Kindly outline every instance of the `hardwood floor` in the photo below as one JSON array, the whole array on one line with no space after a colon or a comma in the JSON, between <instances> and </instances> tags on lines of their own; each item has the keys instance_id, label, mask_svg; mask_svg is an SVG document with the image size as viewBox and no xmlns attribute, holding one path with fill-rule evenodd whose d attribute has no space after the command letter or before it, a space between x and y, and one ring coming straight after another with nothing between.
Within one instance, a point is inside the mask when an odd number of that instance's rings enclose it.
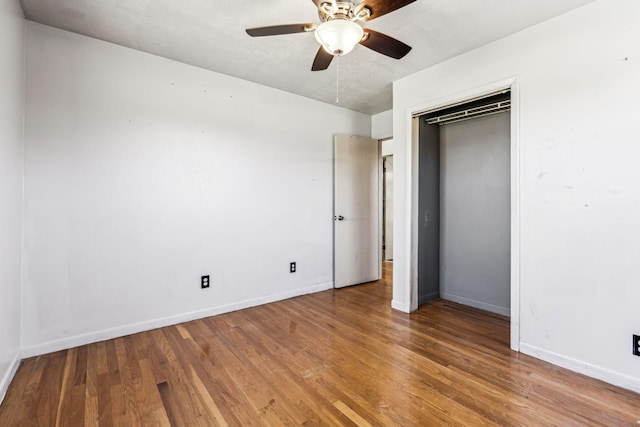
<instances>
[{"instance_id":1,"label":"hardwood floor","mask_svg":"<svg viewBox=\"0 0 640 427\"><path fill-rule=\"evenodd\" d=\"M22 363L0 409L0 426L133 426L137 425L210 426L307 424L311 425L458 426L496 425L633 426L640 418L640 395L571 372L508 350L509 322L503 317L442 300L427 304L411 316L391 310L390 268L385 269L382 281L339 290L332 290L28 359Z\"/></svg>"}]
</instances>

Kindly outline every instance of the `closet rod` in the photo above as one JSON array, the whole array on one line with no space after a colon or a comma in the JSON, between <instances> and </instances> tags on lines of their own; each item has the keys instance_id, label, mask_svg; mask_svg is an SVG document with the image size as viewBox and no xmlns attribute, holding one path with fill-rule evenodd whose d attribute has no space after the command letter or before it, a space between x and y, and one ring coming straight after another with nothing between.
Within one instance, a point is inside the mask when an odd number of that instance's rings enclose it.
<instances>
[{"instance_id":1,"label":"closet rod","mask_svg":"<svg viewBox=\"0 0 640 427\"><path fill-rule=\"evenodd\" d=\"M510 100L504 100L502 101L496 102L484 105L450 113L443 115L425 119L426 123L431 125L435 124L442 125L461 121L497 113L510 110L511 103Z\"/></svg>"}]
</instances>

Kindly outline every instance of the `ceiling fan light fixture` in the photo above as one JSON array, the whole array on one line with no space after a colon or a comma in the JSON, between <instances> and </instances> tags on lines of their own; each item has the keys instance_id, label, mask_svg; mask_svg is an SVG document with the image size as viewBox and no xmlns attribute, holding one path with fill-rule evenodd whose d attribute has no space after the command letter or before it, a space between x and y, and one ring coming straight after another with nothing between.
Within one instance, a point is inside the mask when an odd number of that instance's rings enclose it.
<instances>
[{"instance_id":1,"label":"ceiling fan light fixture","mask_svg":"<svg viewBox=\"0 0 640 427\"><path fill-rule=\"evenodd\" d=\"M315 38L329 54L336 56L344 55L348 53L362 40L364 33L363 28L355 22L344 19L336 19L324 22L315 29Z\"/></svg>"}]
</instances>

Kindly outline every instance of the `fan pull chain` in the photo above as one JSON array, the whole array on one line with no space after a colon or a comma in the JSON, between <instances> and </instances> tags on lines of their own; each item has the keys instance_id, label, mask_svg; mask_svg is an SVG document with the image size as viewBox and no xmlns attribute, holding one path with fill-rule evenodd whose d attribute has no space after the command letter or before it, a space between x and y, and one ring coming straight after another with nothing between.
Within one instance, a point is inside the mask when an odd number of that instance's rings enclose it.
<instances>
[{"instance_id":1,"label":"fan pull chain","mask_svg":"<svg viewBox=\"0 0 640 427\"><path fill-rule=\"evenodd\" d=\"M336 58L336 104L339 104L339 63L340 55L337 55Z\"/></svg>"}]
</instances>

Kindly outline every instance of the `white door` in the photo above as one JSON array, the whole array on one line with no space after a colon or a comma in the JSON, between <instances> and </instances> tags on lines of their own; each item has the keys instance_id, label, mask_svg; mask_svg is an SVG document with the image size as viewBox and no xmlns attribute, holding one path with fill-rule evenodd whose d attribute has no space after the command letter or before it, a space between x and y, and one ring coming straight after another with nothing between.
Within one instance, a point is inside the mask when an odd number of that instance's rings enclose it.
<instances>
[{"instance_id":1,"label":"white door","mask_svg":"<svg viewBox=\"0 0 640 427\"><path fill-rule=\"evenodd\" d=\"M379 170L379 142L369 138L337 134L335 138L334 222L335 287L338 288L380 279L380 222L379 187L380 183Z\"/></svg>"}]
</instances>

